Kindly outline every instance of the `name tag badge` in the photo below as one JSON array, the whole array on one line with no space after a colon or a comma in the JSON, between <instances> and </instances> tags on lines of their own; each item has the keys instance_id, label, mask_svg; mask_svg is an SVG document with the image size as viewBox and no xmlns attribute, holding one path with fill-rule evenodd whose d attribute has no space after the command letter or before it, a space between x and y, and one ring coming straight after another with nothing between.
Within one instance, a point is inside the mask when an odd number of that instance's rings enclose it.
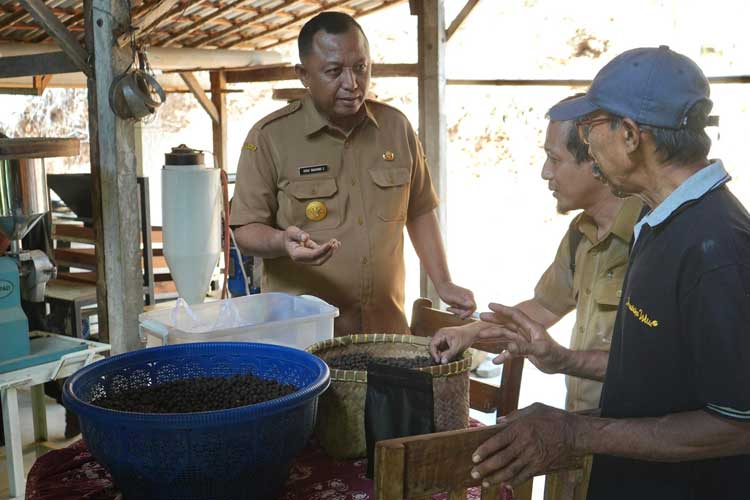
<instances>
[{"instance_id":1,"label":"name tag badge","mask_svg":"<svg viewBox=\"0 0 750 500\"><path fill-rule=\"evenodd\" d=\"M299 167L299 175L301 176L314 174L323 173L328 171L329 166L325 164L320 164L322 165L318 165Z\"/></svg>"}]
</instances>

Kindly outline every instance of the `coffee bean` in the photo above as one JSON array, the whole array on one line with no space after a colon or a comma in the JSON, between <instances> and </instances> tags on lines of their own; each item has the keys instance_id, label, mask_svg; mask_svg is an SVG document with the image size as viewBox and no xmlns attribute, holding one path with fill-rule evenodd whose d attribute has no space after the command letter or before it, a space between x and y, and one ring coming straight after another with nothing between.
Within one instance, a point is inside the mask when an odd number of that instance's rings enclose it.
<instances>
[{"instance_id":1,"label":"coffee bean","mask_svg":"<svg viewBox=\"0 0 750 500\"><path fill-rule=\"evenodd\" d=\"M326 361L330 368L346 370L366 370L369 363L373 362L397 367L413 369L433 366L437 365L430 356L419 356L414 358L398 357L377 357L367 353L349 353L331 357Z\"/></svg>"},{"instance_id":2,"label":"coffee bean","mask_svg":"<svg viewBox=\"0 0 750 500\"><path fill-rule=\"evenodd\" d=\"M187 413L220 410L260 403L285 396L299 390L294 385L280 383L275 380L260 378L248 373L244 375L235 375L227 377L201 377L176 380L157 385L121 390L109 393L104 396L91 400L91 404L113 410L143 413Z\"/></svg>"}]
</instances>

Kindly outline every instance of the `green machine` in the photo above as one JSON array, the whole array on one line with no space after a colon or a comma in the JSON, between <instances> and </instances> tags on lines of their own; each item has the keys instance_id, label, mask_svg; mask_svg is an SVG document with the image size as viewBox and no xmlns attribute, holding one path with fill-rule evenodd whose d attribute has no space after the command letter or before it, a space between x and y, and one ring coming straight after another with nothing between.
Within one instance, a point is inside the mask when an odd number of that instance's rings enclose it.
<instances>
[{"instance_id":1,"label":"green machine","mask_svg":"<svg viewBox=\"0 0 750 500\"><path fill-rule=\"evenodd\" d=\"M19 365L19 361L33 356L35 350L29 339L29 323L21 305L21 300L32 302L43 302L46 282L55 276L55 268L47 255L40 250L23 250L20 242L29 231L48 211L49 202L43 158L78 155L79 139L16 139L0 138L0 246L0 305L0 372L6 367Z\"/></svg>"}]
</instances>

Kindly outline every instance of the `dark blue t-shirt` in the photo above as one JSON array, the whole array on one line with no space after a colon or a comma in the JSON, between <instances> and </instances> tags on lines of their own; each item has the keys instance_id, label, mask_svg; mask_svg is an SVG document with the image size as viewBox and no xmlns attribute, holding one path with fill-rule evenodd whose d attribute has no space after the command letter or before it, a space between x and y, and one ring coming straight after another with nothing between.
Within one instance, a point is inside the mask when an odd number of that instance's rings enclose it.
<instances>
[{"instance_id":1,"label":"dark blue t-shirt","mask_svg":"<svg viewBox=\"0 0 750 500\"><path fill-rule=\"evenodd\" d=\"M750 215L726 187L722 186L680 206L664 222L653 227L644 226L632 250L614 330L607 371L601 399L602 417L615 418L657 417L687 411L704 410L727 418L750 422ZM750 455L676 463L660 463L597 455L594 461L587 500L686 500L696 499L750 500Z\"/></svg>"}]
</instances>

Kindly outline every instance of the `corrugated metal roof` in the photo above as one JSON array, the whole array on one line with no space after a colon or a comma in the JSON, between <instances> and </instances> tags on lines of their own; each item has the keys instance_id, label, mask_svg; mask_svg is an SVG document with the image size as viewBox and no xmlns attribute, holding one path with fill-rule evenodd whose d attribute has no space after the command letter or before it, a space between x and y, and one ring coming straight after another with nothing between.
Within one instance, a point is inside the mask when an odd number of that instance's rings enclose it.
<instances>
[{"instance_id":1,"label":"corrugated metal roof","mask_svg":"<svg viewBox=\"0 0 750 500\"><path fill-rule=\"evenodd\" d=\"M302 24L318 13L327 10L343 11L355 17L365 15L387 7L401 3L407 0L233 0L229 1L213 0L179 0L159 21L138 34L139 40L149 46L162 47L226 48L265 49L295 39ZM0 0L0 42L54 43L34 19L15 1ZM73 34L83 39L83 0L45 0L47 5ZM132 0L131 5L133 24L147 14L161 2L157 0Z\"/></svg>"}]
</instances>

